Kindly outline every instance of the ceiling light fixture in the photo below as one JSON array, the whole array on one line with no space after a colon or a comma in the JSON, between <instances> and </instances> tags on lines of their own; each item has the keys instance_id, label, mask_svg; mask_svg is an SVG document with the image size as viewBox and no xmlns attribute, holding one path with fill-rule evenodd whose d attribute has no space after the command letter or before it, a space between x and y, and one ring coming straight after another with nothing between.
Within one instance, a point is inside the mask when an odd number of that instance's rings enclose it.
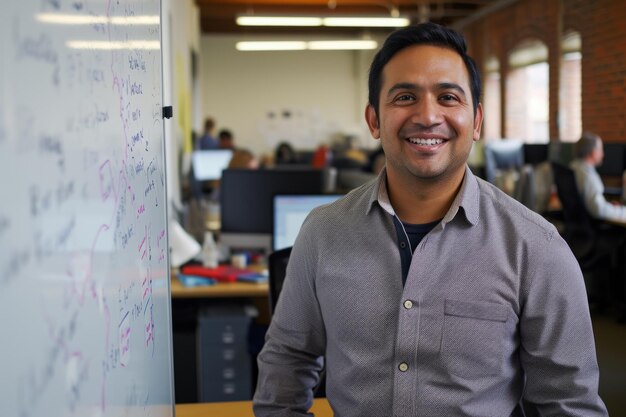
<instances>
[{"instance_id":1,"label":"ceiling light fixture","mask_svg":"<svg viewBox=\"0 0 626 417\"><path fill-rule=\"evenodd\" d=\"M242 41L236 43L236 49L240 51L276 51L299 50L305 50L307 46L306 42L302 41Z\"/></svg>"},{"instance_id":2,"label":"ceiling light fixture","mask_svg":"<svg viewBox=\"0 0 626 417\"><path fill-rule=\"evenodd\" d=\"M365 50L376 49L378 45L376 41L370 40L333 40L329 41L311 41L307 42L307 49L312 50Z\"/></svg>"},{"instance_id":3,"label":"ceiling light fixture","mask_svg":"<svg viewBox=\"0 0 626 417\"><path fill-rule=\"evenodd\" d=\"M328 17L323 19L323 26L342 27L404 27L409 25L411 21L407 18L393 17Z\"/></svg>"},{"instance_id":4,"label":"ceiling light fixture","mask_svg":"<svg viewBox=\"0 0 626 417\"><path fill-rule=\"evenodd\" d=\"M410 19L399 17L383 17L379 16L361 17L325 17L303 16L247 16L238 16L236 20L237 24L241 26L318 26L341 27L404 27L410 25Z\"/></svg>"},{"instance_id":5,"label":"ceiling light fixture","mask_svg":"<svg viewBox=\"0 0 626 417\"><path fill-rule=\"evenodd\" d=\"M238 16L236 20L237 24L241 26L313 26L313 27L322 25L322 19L318 17L274 16Z\"/></svg>"},{"instance_id":6,"label":"ceiling light fixture","mask_svg":"<svg viewBox=\"0 0 626 417\"><path fill-rule=\"evenodd\" d=\"M305 50L363 50L376 49L378 46L377 42L372 40L325 40L321 41L244 41L236 43L236 49L240 51L282 51Z\"/></svg>"}]
</instances>

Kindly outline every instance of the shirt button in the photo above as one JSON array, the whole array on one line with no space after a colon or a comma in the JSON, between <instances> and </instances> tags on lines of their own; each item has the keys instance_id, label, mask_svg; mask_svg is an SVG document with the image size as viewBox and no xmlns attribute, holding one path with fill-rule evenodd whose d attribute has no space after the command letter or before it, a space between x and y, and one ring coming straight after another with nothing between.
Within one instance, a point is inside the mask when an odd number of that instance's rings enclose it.
<instances>
[{"instance_id":1,"label":"shirt button","mask_svg":"<svg viewBox=\"0 0 626 417\"><path fill-rule=\"evenodd\" d=\"M403 306L407 309L411 309L413 306L413 304L411 300L405 300Z\"/></svg>"},{"instance_id":2,"label":"shirt button","mask_svg":"<svg viewBox=\"0 0 626 417\"><path fill-rule=\"evenodd\" d=\"M400 246L402 249L406 248L406 244L403 240L401 243L400 241Z\"/></svg>"},{"instance_id":3,"label":"shirt button","mask_svg":"<svg viewBox=\"0 0 626 417\"><path fill-rule=\"evenodd\" d=\"M403 362L399 364L399 367L398 367L401 372L406 372L408 369L408 364L407 364L404 362Z\"/></svg>"}]
</instances>

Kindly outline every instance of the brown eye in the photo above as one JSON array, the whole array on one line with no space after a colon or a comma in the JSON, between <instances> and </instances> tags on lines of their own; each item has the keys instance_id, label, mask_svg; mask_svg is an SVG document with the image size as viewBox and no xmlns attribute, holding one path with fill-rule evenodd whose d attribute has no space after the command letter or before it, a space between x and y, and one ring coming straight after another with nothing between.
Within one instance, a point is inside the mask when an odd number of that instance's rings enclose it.
<instances>
[{"instance_id":1,"label":"brown eye","mask_svg":"<svg viewBox=\"0 0 626 417\"><path fill-rule=\"evenodd\" d=\"M408 94L403 94L396 97L395 101L398 102L405 102L414 100L413 96Z\"/></svg>"}]
</instances>

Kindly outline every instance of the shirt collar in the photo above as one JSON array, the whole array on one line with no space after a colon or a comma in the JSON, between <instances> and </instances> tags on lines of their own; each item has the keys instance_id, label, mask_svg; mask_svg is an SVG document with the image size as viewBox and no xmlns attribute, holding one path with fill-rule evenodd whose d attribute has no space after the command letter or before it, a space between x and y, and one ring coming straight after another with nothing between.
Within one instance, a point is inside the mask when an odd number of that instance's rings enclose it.
<instances>
[{"instance_id":1,"label":"shirt collar","mask_svg":"<svg viewBox=\"0 0 626 417\"><path fill-rule=\"evenodd\" d=\"M441 223L444 225L453 220L459 212L459 208L463 208L462 212L466 220L472 225L476 225L479 219L479 201L480 195L478 185L478 181L467 165L466 166L465 175L460 189L453 202L450 208L443 218ZM379 175L375 185L372 189L366 210L366 214L370 213L374 204L377 203L384 210L391 215L395 217L395 212L390 202L386 185L387 181L386 168L384 168Z\"/></svg>"}]
</instances>

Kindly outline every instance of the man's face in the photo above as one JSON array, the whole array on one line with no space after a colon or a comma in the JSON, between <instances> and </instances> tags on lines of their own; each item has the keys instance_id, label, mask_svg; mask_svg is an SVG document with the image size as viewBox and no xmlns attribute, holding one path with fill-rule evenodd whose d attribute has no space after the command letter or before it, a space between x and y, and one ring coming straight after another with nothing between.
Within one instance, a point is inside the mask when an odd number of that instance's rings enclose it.
<instances>
[{"instance_id":1,"label":"man's face","mask_svg":"<svg viewBox=\"0 0 626 417\"><path fill-rule=\"evenodd\" d=\"M465 169L465 164L473 142L479 139L482 120L482 108L479 104L474 116L468 71L461 57L450 49L427 45L419 45L409 47L397 53L383 68L378 121L373 107L367 106L366 117L372 136L381 140L387 160L388 178L401 177L407 180L415 179L436 181L462 177Z\"/></svg>"},{"instance_id":2,"label":"man's face","mask_svg":"<svg viewBox=\"0 0 626 417\"><path fill-rule=\"evenodd\" d=\"M603 145L603 144L602 140L598 139L597 141L596 139L596 144L592 155L593 155L594 164L595 166L599 166L602 164L604 156Z\"/></svg>"}]
</instances>

